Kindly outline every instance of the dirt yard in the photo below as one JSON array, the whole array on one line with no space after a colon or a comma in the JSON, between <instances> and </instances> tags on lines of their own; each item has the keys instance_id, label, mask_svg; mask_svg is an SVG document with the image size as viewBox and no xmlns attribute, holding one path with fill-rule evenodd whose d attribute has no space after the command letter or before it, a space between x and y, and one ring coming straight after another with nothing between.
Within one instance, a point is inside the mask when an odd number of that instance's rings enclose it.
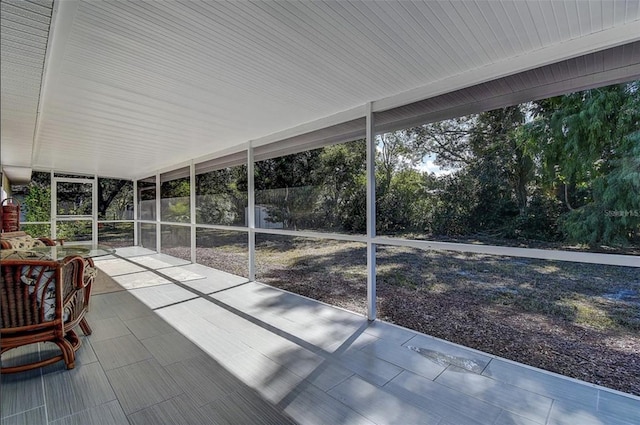
<instances>
[{"instance_id":1,"label":"dirt yard","mask_svg":"<svg viewBox=\"0 0 640 425\"><path fill-rule=\"evenodd\" d=\"M400 247L378 247L377 306L380 319L519 362L640 396L640 274L637 269L484 255L429 251ZM364 314L366 309L366 247L360 243L314 240L299 238L258 235L256 261L259 281L353 311ZM198 248L198 262L239 275L247 276L246 236L238 240L218 237L216 248ZM164 250L171 255L182 256L184 248Z\"/></svg>"}]
</instances>

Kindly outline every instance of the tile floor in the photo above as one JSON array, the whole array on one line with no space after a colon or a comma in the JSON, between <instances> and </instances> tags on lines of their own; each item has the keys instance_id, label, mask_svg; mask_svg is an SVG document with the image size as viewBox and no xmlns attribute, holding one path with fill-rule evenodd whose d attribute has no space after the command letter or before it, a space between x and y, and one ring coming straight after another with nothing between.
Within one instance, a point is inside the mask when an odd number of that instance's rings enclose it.
<instances>
[{"instance_id":1,"label":"tile floor","mask_svg":"<svg viewBox=\"0 0 640 425\"><path fill-rule=\"evenodd\" d=\"M640 398L552 374L381 322L369 323L361 316L223 272L136 247L118 249L117 254L95 262L128 290L94 296L89 317L94 333L84 338L75 369L67 372L61 363L27 373L2 376L2 424L276 424L297 422L303 424L638 424L640 416ZM14 357L44 355L50 348L46 343L3 357L3 361L12 361Z\"/></svg>"}]
</instances>

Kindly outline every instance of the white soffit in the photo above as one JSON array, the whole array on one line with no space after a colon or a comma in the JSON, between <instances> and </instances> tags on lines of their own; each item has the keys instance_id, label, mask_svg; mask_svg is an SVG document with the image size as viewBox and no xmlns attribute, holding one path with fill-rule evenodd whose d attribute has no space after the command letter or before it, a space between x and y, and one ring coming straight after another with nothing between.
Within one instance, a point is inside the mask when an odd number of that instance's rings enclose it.
<instances>
[{"instance_id":1,"label":"white soffit","mask_svg":"<svg viewBox=\"0 0 640 425\"><path fill-rule=\"evenodd\" d=\"M638 41L559 62L508 76L391 109L375 113L376 132L385 132L452 118L551 97L582 90L640 79L640 41Z\"/></svg>"},{"instance_id":2,"label":"white soffit","mask_svg":"<svg viewBox=\"0 0 640 425\"><path fill-rule=\"evenodd\" d=\"M31 182L31 177L32 171L30 167L25 167L3 166L2 171L8 179L12 184L25 184Z\"/></svg>"},{"instance_id":3,"label":"white soffit","mask_svg":"<svg viewBox=\"0 0 640 425\"><path fill-rule=\"evenodd\" d=\"M30 179L30 170L34 135L46 48L52 11L52 0L36 0L32 1L16 0L2 0L0 7L0 45L0 100L1 104L0 127L0 159L3 163L18 167L26 167ZM14 168L13 170L24 170L18 173L7 173L9 177L13 174L18 178L24 177L25 168Z\"/></svg>"},{"instance_id":4,"label":"white soffit","mask_svg":"<svg viewBox=\"0 0 640 425\"><path fill-rule=\"evenodd\" d=\"M638 1L472 1L406 2L334 1L300 2L271 1L257 2L131 1L58 1L33 157L33 168L50 168L132 178L203 155L246 145L250 139L260 145L273 134L362 106L372 100L381 110L455 90L564 59L635 41L640 37L640 10Z\"/></svg>"}]
</instances>

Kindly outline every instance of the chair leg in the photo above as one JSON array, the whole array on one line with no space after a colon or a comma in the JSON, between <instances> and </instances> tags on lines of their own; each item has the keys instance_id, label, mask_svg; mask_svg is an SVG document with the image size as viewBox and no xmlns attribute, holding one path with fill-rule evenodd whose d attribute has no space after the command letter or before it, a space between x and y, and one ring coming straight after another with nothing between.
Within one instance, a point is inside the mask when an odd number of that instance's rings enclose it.
<instances>
[{"instance_id":1,"label":"chair leg","mask_svg":"<svg viewBox=\"0 0 640 425\"><path fill-rule=\"evenodd\" d=\"M92 334L92 330L87 321L86 318L83 318L80 322L79 324L82 330L85 335L90 335Z\"/></svg>"},{"instance_id":2,"label":"chair leg","mask_svg":"<svg viewBox=\"0 0 640 425\"><path fill-rule=\"evenodd\" d=\"M66 365L66 369L75 369L75 351L72 345L69 341L64 338L54 341L59 347L62 353L63 359Z\"/></svg>"}]
</instances>

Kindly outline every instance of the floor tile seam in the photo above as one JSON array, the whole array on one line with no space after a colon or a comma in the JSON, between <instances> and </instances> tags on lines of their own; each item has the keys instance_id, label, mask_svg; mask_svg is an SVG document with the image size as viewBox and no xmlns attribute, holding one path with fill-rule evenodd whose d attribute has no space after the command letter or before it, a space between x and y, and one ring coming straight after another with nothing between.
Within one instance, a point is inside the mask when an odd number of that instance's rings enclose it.
<instances>
[{"instance_id":1,"label":"floor tile seam","mask_svg":"<svg viewBox=\"0 0 640 425\"><path fill-rule=\"evenodd\" d=\"M515 414L531 421L542 425L546 424L546 420L549 416L554 402L553 398L533 392L529 390L510 384L505 384L511 386L512 386L538 397L542 397L546 399L550 402L545 414L542 422L532 417L528 414L520 411L516 411L510 406L499 405L492 401L486 400L475 395L451 386L439 381L433 380L444 387L459 393L495 407L503 411ZM503 383L499 381L494 381L497 383Z\"/></svg>"},{"instance_id":2,"label":"floor tile seam","mask_svg":"<svg viewBox=\"0 0 640 425\"><path fill-rule=\"evenodd\" d=\"M421 334L408 328L404 328L400 326L390 322L379 322L381 323L385 323L385 325L389 325L394 328L398 328L403 331L407 331L413 333L407 340L401 339L402 340L393 341L388 338L386 338L373 334L375 333L365 331L369 335L373 336L381 340L384 340L390 343L392 342L397 343L401 346L405 346L411 340L420 335L427 335L425 334ZM372 323L375 323L379 320L377 320Z\"/></svg>"},{"instance_id":3,"label":"floor tile seam","mask_svg":"<svg viewBox=\"0 0 640 425\"><path fill-rule=\"evenodd\" d=\"M494 361L495 357L493 358L491 358L484 367L478 374L482 376L485 376L484 373L492 362Z\"/></svg>"},{"instance_id":4,"label":"floor tile seam","mask_svg":"<svg viewBox=\"0 0 640 425\"><path fill-rule=\"evenodd\" d=\"M301 376L298 374L283 366L291 373L303 379L291 390L288 393L284 398L277 403L272 403L278 410L286 413L286 407L290 404L289 399L292 401L299 396L301 392L306 391L311 387L316 390L327 395L332 399L340 404L353 413L376 424L372 419L359 412L349 405L334 396L334 395L329 392L356 374L354 373L343 379L328 389L324 390L313 383L309 378L313 373L313 372L305 377ZM323 365L320 365L313 369L315 371ZM287 406L283 406L284 401ZM326 359L323 364L327 362ZM288 413L287 416L291 416ZM360 378L364 380L361 376Z\"/></svg>"},{"instance_id":5,"label":"floor tile seam","mask_svg":"<svg viewBox=\"0 0 640 425\"><path fill-rule=\"evenodd\" d=\"M548 412L547 415L545 422L545 425L549 424L550 419L551 415L551 411L552 412L555 405L556 401L555 399L552 399L552 402Z\"/></svg>"},{"instance_id":6,"label":"floor tile seam","mask_svg":"<svg viewBox=\"0 0 640 425\"><path fill-rule=\"evenodd\" d=\"M39 377L41 385L42 391L43 405L45 417L45 420L48 425L49 421L49 415L47 405L46 388L43 369L42 366L39 370ZM42 344L38 344L38 357L42 360Z\"/></svg>"},{"instance_id":7,"label":"floor tile seam","mask_svg":"<svg viewBox=\"0 0 640 425\"><path fill-rule=\"evenodd\" d=\"M462 368L468 373L483 377L489 379L497 384L518 389L519 391L523 391L532 395L546 399L552 402L556 397L551 396L548 394L541 394L526 388L521 387L517 385L499 380L494 378L490 376L478 374L472 371ZM437 380L443 373L451 367L456 367L461 368L458 366L449 364L437 377L432 380L446 387L457 391L461 391L442 382ZM464 393L472 397L477 398L473 395L468 393ZM525 416L516 412L512 412L520 415L521 416ZM503 407L499 406L505 410L510 411Z\"/></svg>"},{"instance_id":8,"label":"floor tile seam","mask_svg":"<svg viewBox=\"0 0 640 425\"><path fill-rule=\"evenodd\" d=\"M617 424L624 425L637 425L638 422L633 420L633 417L631 420L627 417L616 412L606 411L601 410L593 406L587 406L578 402L573 401L569 400L565 400L553 399L552 407L549 412L549 419L551 414L552 408L556 406L557 403L565 402L571 404L577 404L581 408L585 409L588 414L597 416L598 419L611 420Z\"/></svg>"},{"instance_id":9,"label":"floor tile seam","mask_svg":"<svg viewBox=\"0 0 640 425\"><path fill-rule=\"evenodd\" d=\"M386 385L397 377L404 372L408 371L407 370L403 368L400 368L401 370L391 378L387 380L384 384L380 385L375 385L381 388L384 388Z\"/></svg>"},{"instance_id":10,"label":"floor tile seam","mask_svg":"<svg viewBox=\"0 0 640 425\"><path fill-rule=\"evenodd\" d=\"M92 340L92 343L101 343L105 341L107 341L118 338L130 335L134 335L133 334L127 327L127 329L129 332L125 334L113 336L108 338L104 338L95 340Z\"/></svg>"},{"instance_id":11,"label":"floor tile seam","mask_svg":"<svg viewBox=\"0 0 640 425\"><path fill-rule=\"evenodd\" d=\"M435 377L430 377L434 374L426 374L422 371L418 370L418 368L408 368L404 365L399 362L393 361L370 352L367 347L372 344L368 344L356 350L374 357L377 359L385 361L406 371L414 374L424 378L431 381L435 382L437 378L441 375L450 367L455 365L448 363L444 366L434 362L433 363L438 366L443 367L441 371L437 373ZM400 348L404 348L402 345ZM431 360L427 358L426 360Z\"/></svg>"},{"instance_id":12,"label":"floor tile seam","mask_svg":"<svg viewBox=\"0 0 640 425\"><path fill-rule=\"evenodd\" d=\"M298 424L299 422L294 420L292 416L283 409L279 408L278 403L270 400L264 395L260 389L252 386L243 382L243 386L242 391L251 393L250 395L256 397L265 403L273 409L273 412L286 418L293 424ZM206 413L202 411L207 407L221 400L227 399L235 395L243 396L243 392L235 389L213 400L209 401L203 405L196 408L200 413L206 416Z\"/></svg>"},{"instance_id":13,"label":"floor tile seam","mask_svg":"<svg viewBox=\"0 0 640 425\"><path fill-rule=\"evenodd\" d=\"M312 382L308 381L305 377L304 381L308 383L308 387L312 387L316 389L320 392L325 394L329 397L343 406L350 411L359 416L373 423L378 424L375 421L354 409L353 407L345 403L329 392L344 382L348 379L355 375L354 373L348 377L342 380L328 389L326 391L316 385ZM276 404L279 408L280 403ZM386 425L385 423L380 425Z\"/></svg>"},{"instance_id":14,"label":"floor tile seam","mask_svg":"<svg viewBox=\"0 0 640 425\"><path fill-rule=\"evenodd\" d=\"M432 382L438 382L438 383L440 382L436 380L447 370L448 370L451 365L452 364L448 364L441 372L437 374L437 376L430 380L434 381Z\"/></svg>"},{"instance_id":15,"label":"floor tile seam","mask_svg":"<svg viewBox=\"0 0 640 425\"><path fill-rule=\"evenodd\" d=\"M407 400L392 392L388 390L390 389L386 385L388 382L383 386L379 386L375 384L356 374L358 378L367 383L375 387L379 390L383 391L385 397L389 397L397 400L401 403L412 407L421 411L427 412L427 413L436 417L438 424L447 418L442 415L437 413L431 412L426 408L417 403ZM347 405L349 407L357 413L372 422L376 424L383 425L387 425L385 421L381 423L375 420L371 417L364 414ZM342 403L336 396L327 392L331 397ZM332 390L336 388L336 385Z\"/></svg>"},{"instance_id":16,"label":"floor tile seam","mask_svg":"<svg viewBox=\"0 0 640 425\"><path fill-rule=\"evenodd\" d=\"M110 276L110 277L115 278L123 276L133 275L143 273L149 270L133 271L124 273L120 273L110 274L105 271L101 269L99 265L95 266L100 269L102 271Z\"/></svg>"},{"instance_id":17,"label":"floor tile seam","mask_svg":"<svg viewBox=\"0 0 640 425\"><path fill-rule=\"evenodd\" d=\"M45 412L45 417L47 417L46 409L46 405L44 403L41 405L36 406L28 409L17 412L7 416L0 416L3 422L8 420L16 416L28 413L29 412L34 411L38 409L43 408Z\"/></svg>"},{"instance_id":18,"label":"floor tile seam","mask_svg":"<svg viewBox=\"0 0 640 425\"><path fill-rule=\"evenodd\" d=\"M439 401L434 399L423 396L421 394L402 387L401 389L417 396L418 401L413 398L403 399L400 395L396 394L387 385L392 381L388 381L382 388L386 394L390 395L399 399L406 403L423 410L428 410L418 400L423 399L432 403L440 403ZM475 417L466 412L456 410L455 413L469 419L473 420L477 422ZM441 418L442 421L452 418L454 416L437 413L434 413ZM505 409L493 405L491 406L498 408L499 412L493 422L495 423ZM473 398L483 403L490 404L483 400L472 397ZM464 396L471 397L464 393L454 390ZM414 372L406 371L410 374Z\"/></svg>"},{"instance_id":19,"label":"floor tile seam","mask_svg":"<svg viewBox=\"0 0 640 425\"><path fill-rule=\"evenodd\" d=\"M194 297L192 298L187 299L160 306L152 308L150 309L155 312L155 311L163 308L170 307L182 304L188 301L191 301L199 298L198 296L194 294ZM154 286L149 286L152 287Z\"/></svg>"},{"instance_id":20,"label":"floor tile seam","mask_svg":"<svg viewBox=\"0 0 640 425\"><path fill-rule=\"evenodd\" d=\"M597 387L598 391L598 401L600 401L601 395L600 393L611 394L631 399L640 402L640 395L630 394L631 393L626 393L616 390L604 387L598 387L600 386Z\"/></svg>"},{"instance_id":21,"label":"floor tile seam","mask_svg":"<svg viewBox=\"0 0 640 425\"><path fill-rule=\"evenodd\" d=\"M104 405L116 401L120 406L120 403L116 396L114 399L106 401L100 404L90 406L59 418L55 419L51 421L48 421L48 415L47 418L47 424L58 422L63 420L74 416L79 414Z\"/></svg>"},{"instance_id":22,"label":"floor tile seam","mask_svg":"<svg viewBox=\"0 0 640 425\"><path fill-rule=\"evenodd\" d=\"M150 353L152 357L148 358L139 360L132 363L130 363L113 368L109 369L105 369L101 362L98 359L98 362L102 368L109 381L109 385L113 388L113 386L110 380L109 379L108 373L111 372L119 370L123 368L128 367L152 360L157 361L155 362L159 361ZM145 346L145 350L147 350Z\"/></svg>"},{"instance_id":23,"label":"floor tile seam","mask_svg":"<svg viewBox=\"0 0 640 425\"><path fill-rule=\"evenodd\" d=\"M120 338L124 338L130 336L132 336L136 341L141 342L141 340L131 332L128 333L123 335L120 335L92 342L92 346L94 349L94 354L95 352L95 348L93 344L96 343L100 344L105 342L107 341L111 341ZM97 358L97 353L96 356Z\"/></svg>"},{"instance_id":24,"label":"floor tile seam","mask_svg":"<svg viewBox=\"0 0 640 425\"><path fill-rule=\"evenodd\" d=\"M236 394L242 394L237 390L235 389L231 391L223 394L213 400L209 400L200 406L192 397L191 399L194 403L195 408L199 411L204 414L202 411L205 407ZM248 385L238 378L244 387L256 392L263 400L264 398L259 393L256 389ZM272 405L273 403L268 402ZM187 394L189 393L184 393Z\"/></svg>"},{"instance_id":25,"label":"floor tile seam","mask_svg":"<svg viewBox=\"0 0 640 425\"><path fill-rule=\"evenodd\" d=\"M544 415L545 419L541 422L527 414L519 411L515 411L511 406L499 405L492 401L487 400L465 391L451 386L438 380L436 377L433 381L449 389L495 407L507 412L512 413L539 424L544 425L551 411L553 405L554 399L547 396L544 396L519 387L515 387L521 390L529 392L533 395L547 399L550 403ZM448 367L439 374L439 376L451 366L450 364ZM506 384L510 386L515 386L510 384Z\"/></svg>"},{"instance_id":26,"label":"floor tile seam","mask_svg":"<svg viewBox=\"0 0 640 425\"><path fill-rule=\"evenodd\" d=\"M183 391L183 392L152 404L141 408L132 412L128 413L123 410L124 413L127 418L127 420L129 420L129 416L133 415L161 404L169 401L179 397L183 395L187 396L192 402L193 400L189 395L189 394ZM118 398L117 401L120 403ZM195 402L194 405L195 407ZM122 409L122 404L121 407Z\"/></svg>"},{"instance_id":27,"label":"floor tile seam","mask_svg":"<svg viewBox=\"0 0 640 425\"><path fill-rule=\"evenodd\" d=\"M213 292L205 294L211 296L212 295L231 290L241 287L250 283L252 282L250 280L246 280L248 281L244 282L225 288L213 291Z\"/></svg>"},{"instance_id":28,"label":"floor tile seam","mask_svg":"<svg viewBox=\"0 0 640 425\"><path fill-rule=\"evenodd\" d=\"M157 333L157 334L150 336L142 338L138 337L132 330L131 332L141 343L146 340L160 336L168 335L173 333L177 333L183 336L184 336L179 330L172 326L169 322L165 321L166 324L172 328L172 330L168 332Z\"/></svg>"},{"instance_id":29,"label":"floor tile seam","mask_svg":"<svg viewBox=\"0 0 640 425\"><path fill-rule=\"evenodd\" d=\"M533 374L537 374L572 385L583 388L587 390L593 390L597 393L593 394L597 399L600 392L617 395L628 399L640 401L640 396L623 392L585 381L567 376L554 372L532 366L492 354L493 360L502 362L508 365L522 369ZM556 399L562 401L575 402L575 400L568 399L549 394L535 393L543 396ZM495 377L483 373L482 375L510 385L517 386L517 385ZM536 392L522 388L531 392ZM595 403L595 398L593 403Z\"/></svg>"},{"instance_id":30,"label":"floor tile seam","mask_svg":"<svg viewBox=\"0 0 640 425\"><path fill-rule=\"evenodd\" d=\"M392 378L385 381L382 385L378 381L382 382L382 380L386 379L385 377L378 375L374 372L367 373L371 376L365 376L365 374L361 374L362 370L358 371L354 370L345 363L336 362L335 365L340 366L352 372L351 376L355 376L364 381L380 389L385 388L385 386L403 372L403 370L395 374ZM375 377L381 378L376 380Z\"/></svg>"},{"instance_id":31,"label":"floor tile seam","mask_svg":"<svg viewBox=\"0 0 640 425\"><path fill-rule=\"evenodd\" d=\"M326 390L322 390L320 387L320 390L326 393L334 389L341 384L345 382L349 379L357 375L355 372L351 371L350 370L351 374L342 379L338 382L335 384L331 386Z\"/></svg>"}]
</instances>

